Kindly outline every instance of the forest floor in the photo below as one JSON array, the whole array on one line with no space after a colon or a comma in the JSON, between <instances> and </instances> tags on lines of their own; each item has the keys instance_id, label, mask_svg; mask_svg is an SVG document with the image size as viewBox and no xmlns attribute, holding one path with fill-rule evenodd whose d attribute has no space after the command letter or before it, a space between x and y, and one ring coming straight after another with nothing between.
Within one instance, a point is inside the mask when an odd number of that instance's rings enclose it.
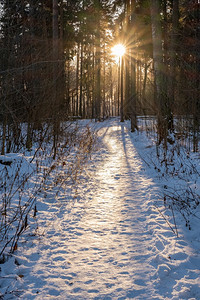
<instances>
[{"instance_id":1,"label":"forest floor","mask_svg":"<svg viewBox=\"0 0 200 300\"><path fill-rule=\"evenodd\" d=\"M183 216L179 212L175 212L175 220L170 209L168 211L163 203L162 188L166 181L170 184L179 184L179 179L160 177L154 167L148 166L149 160L155 153L155 144L142 133L130 133L128 122L121 123L116 119L111 119L104 122L91 124L98 132L97 148L79 180L77 187L71 194L61 196L56 199L54 191L50 189L45 191L45 196L38 200L37 207L38 211L37 216L38 229L34 235L26 234L18 245L18 249L10 259L1 266L0 279L0 298L9 299L112 299L200 299L200 219L194 216L190 220L190 231L185 225ZM195 214L200 216L199 206Z\"/></svg>"}]
</instances>

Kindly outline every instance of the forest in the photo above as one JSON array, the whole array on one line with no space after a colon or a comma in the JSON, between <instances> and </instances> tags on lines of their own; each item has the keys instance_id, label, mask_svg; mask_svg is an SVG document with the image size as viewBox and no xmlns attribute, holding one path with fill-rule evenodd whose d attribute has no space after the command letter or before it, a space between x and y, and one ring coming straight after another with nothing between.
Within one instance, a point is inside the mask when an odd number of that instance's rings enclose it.
<instances>
[{"instance_id":1,"label":"forest","mask_svg":"<svg viewBox=\"0 0 200 300\"><path fill-rule=\"evenodd\" d=\"M20 266L28 266L18 253L27 253L32 248L30 261L35 261L40 250L44 259L45 247L35 251L31 239L48 241L49 235L41 232L48 229L48 224L52 224L55 247L59 248L62 239L61 232L66 238L72 229L74 233L72 240L81 236L74 247L70 239L68 246L73 254L74 248L82 255L82 249L92 256L94 250L99 258L103 246L101 238L114 223L109 234L116 234L118 226L129 226L130 219L137 219L138 223L164 222L167 228L159 233L155 224L153 231L156 237L155 248L162 256L161 261L154 257L154 252L149 250L147 257L157 273L150 272L153 280L164 276L174 270L176 261L180 272L174 275L170 295L165 288L168 283L167 279L155 292L148 287L141 295L125 288L125 278L121 280L123 293L114 289L117 281L112 282L111 274L106 285L111 290L110 294L100 285L100 291L105 291L101 299L198 299L200 292L195 264L199 239L193 218L199 222L200 184L199 154L200 133L200 0L0 0L0 281L0 299L24 295L22 299L54 299L62 294L54 292L48 284L48 295L44 287L27 289L22 287L24 294L20 290L20 284L24 277L31 281L40 277L25 274ZM73 287L75 281L70 278L76 273L73 268L66 285L72 289L65 299L90 299L90 283L92 297L102 295L90 279L88 273L83 273L88 279L87 296ZM190 258L189 247L185 246L180 223L191 232L195 247L193 259L182 259L185 251ZM141 231L133 225L129 231L141 234L140 244L147 248L150 229ZM88 238L90 247L86 248L85 236L81 230L99 235L99 248L93 248L93 241ZM74 222L68 220L71 229L58 230L64 223L67 215L71 216L71 209L67 205L74 207ZM174 247L175 243L168 230L180 241L178 255L166 252ZM69 269L74 258L67 255L64 245L58 260L62 254ZM100 257L100 264L108 276L112 259L102 262ZM119 238L132 249L138 243L135 238L133 245L122 238L124 229L120 227ZM136 273L138 286L143 286L139 266ZM17 286L7 283L7 279L17 275ZM128 211L125 220L116 211L120 202L122 213ZM149 177L156 178L157 188L147 177L149 167L151 171ZM104 231L98 228L101 213L106 220L100 220L100 224L106 224ZM111 239L116 253L122 245ZM131 253L125 250L119 253L119 260ZM39 265L40 269L52 259L51 255ZM183 281L185 268L189 270L188 281ZM84 211L87 217L85 223L78 219ZM190 284L194 278L193 294L188 292ZM94 209L96 219L88 225ZM158 215L149 212L148 205L156 210ZM95 201L90 207L86 202L79 199ZM23 248L26 243L31 244L28 250ZM14 274L6 273L8 269L13 269ZM166 256L171 262L166 266ZM122 275L113 269L117 277ZM54 236L60 237L59 244ZM182 219L177 218L177 210ZM115 217L121 219L117 224ZM42 298L35 297L38 292ZM51 251L56 250L49 244ZM160 235L165 239L160 242ZM109 256L112 250L104 255ZM162 294L164 298L156 298ZM136 248L136 254L141 250ZM132 195L136 202L132 202Z\"/></svg>"},{"instance_id":2,"label":"forest","mask_svg":"<svg viewBox=\"0 0 200 300\"><path fill-rule=\"evenodd\" d=\"M199 95L199 30L199 0L159 1L140 0L136 1L86 1L12 1L2 1L0 48L1 84L1 109L0 113L1 125L1 154L20 148L21 134L20 128L22 123L27 122L26 145L27 149L31 147L34 131L42 128L44 122L54 126L53 134L55 138L55 144L59 131L60 121L69 119L73 117L82 118L95 118L99 120L112 116L124 114L120 117L132 120L132 130L137 129L137 115L153 115L157 117L158 142L167 141L168 133L174 131L174 117L179 121L178 136L192 133L193 138L192 142L194 151L198 151L199 117L200 112ZM122 63L113 58L111 47L119 43L123 44L126 50Z\"/></svg>"}]
</instances>

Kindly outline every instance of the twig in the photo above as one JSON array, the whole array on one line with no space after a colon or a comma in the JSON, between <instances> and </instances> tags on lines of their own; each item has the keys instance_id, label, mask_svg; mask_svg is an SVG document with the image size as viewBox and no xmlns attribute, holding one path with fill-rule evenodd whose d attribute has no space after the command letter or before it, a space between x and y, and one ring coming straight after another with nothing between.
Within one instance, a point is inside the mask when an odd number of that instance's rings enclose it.
<instances>
[{"instance_id":1,"label":"twig","mask_svg":"<svg viewBox=\"0 0 200 300\"><path fill-rule=\"evenodd\" d=\"M175 235L177 235L177 234L173 228L172 227L168 220L166 218L157 206L154 204L154 205L158 211L164 219L168 225Z\"/></svg>"},{"instance_id":2,"label":"twig","mask_svg":"<svg viewBox=\"0 0 200 300\"><path fill-rule=\"evenodd\" d=\"M176 224L175 217L173 209L173 206L171 206L172 213L174 222L175 230L176 228L176 234L178 238L178 232Z\"/></svg>"}]
</instances>

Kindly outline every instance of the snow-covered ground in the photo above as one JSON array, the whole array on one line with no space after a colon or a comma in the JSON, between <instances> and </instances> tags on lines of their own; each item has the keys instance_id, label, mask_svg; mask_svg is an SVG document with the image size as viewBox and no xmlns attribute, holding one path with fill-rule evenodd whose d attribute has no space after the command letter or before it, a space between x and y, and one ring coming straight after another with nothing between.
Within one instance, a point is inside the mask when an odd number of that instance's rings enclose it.
<instances>
[{"instance_id":1,"label":"snow-covered ground","mask_svg":"<svg viewBox=\"0 0 200 300\"><path fill-rule=\"evenodd\" d=\"M111 119L101 123L89 124L98 131L98 148L92 156L86 170L80 178L77 189L68 194L63 193L56 194L56 190L48 188L37 202L37 217L38 229L34 234L26 233L19 243L18 248L6 263L0 265L0 292L3 299L132 299L200 299L200 219L193 216L190 221L190 230L185 225L184 219L181 214L175 211L175 226L171 210L166 210L163 204L163 186L183 185L183 179L168 176L168 179L158 173L154 166L150 167L151 159L156 163L155 146L153 141L149 140L144 133L130 133L128 122L121 123L116 119ZM198 189L198 177L195 182L189 182ZM200 216L199 206L195 215ZM179 237L175 235L177 229Z\"/></svg>"}]
</instances>

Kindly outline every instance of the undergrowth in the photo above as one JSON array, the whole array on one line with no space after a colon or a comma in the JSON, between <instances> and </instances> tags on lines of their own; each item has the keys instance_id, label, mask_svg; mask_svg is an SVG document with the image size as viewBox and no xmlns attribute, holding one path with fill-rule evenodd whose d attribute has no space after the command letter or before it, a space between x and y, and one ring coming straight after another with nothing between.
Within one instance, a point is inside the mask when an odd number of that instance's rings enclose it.
<instances>
[{"instance_id":1,"label":"undergrowth","mask_svg":"<svg viewBox=\"0 0 200 300\"><path fill-rule=\"evenodd\" d=\"M11 254L18 248L18 242L23 233L30 227L30 223L37 223L37 201L44 193L46 189L52 189L55 193L55 197L62 189L62 193L67 192L67 188L75 184L84 167L85 162L89 159L95 140L95 136L89 127L81 127L72 122L62 124L57 147L57 156L53 160L53 152L52 129L48 127L45 134L42 138L33 140L33 145L30 151L24 149L19 153L10 153L0 157L0 192L1 196L0 209L0 263L4 263L7 258Z\"/></svg>"},{"instance_id":2,"label":"undergrowth","mask_svg":"<svg viewBox=\"0 0 200 300\"><path fill-rule=\"evenodd\" d=\"M182 216L185 222L185 226L191 231L190 217L193 216L200 218L196 213L198 207L200 203L200 191L198 187L200 183L199 158L198 153L191 152L193 148L191 145L192 138L191 137L192 133L185 135L186 129L182 128L180 134L180 123L177 123L177 127L175 127L174 132L170 134L170 138L167 147L162 142L159 146L156 142L157 140L156 125L155 118L149 118L151 119L144 118L146 119L141 121L140 128L144 131L146 131L147 137L153 141L156 148L156 152L152 153L148 156L148 163L153 166L161 183L162 183L163 191L161 196L163 200L165 211L170 210L174 223L175 228L174 233L178 234L174 211L178 211Z\"/></svg>"}]
</instances>

